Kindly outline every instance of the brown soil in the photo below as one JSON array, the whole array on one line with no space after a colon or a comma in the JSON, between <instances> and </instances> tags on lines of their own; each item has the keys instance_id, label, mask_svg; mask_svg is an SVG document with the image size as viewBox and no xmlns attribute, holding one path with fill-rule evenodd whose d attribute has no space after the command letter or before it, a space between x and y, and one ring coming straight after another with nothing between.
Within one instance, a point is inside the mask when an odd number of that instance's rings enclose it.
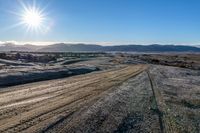
<instances>
[{"instance_id":1,"label":"brown soil","mask_svg":"<svg viewBox=\"0 0 200 133\"><path fill-rule=\"evenodd\" d=\"M48 131L56 125L64 120L68 119L71 116L78 118L78 115L74 116L74 114L87 106L94 104L105 93L115 86L120 84L130 78L144 71L148 67L145 65L133 65L131 66L126 66L117 69L93 73L84 75L76 76L64 79L46 81L34 83L12 87L4 89L0 93L0 131L3 132L37 132Z\"/></svg>"}]
</instances>

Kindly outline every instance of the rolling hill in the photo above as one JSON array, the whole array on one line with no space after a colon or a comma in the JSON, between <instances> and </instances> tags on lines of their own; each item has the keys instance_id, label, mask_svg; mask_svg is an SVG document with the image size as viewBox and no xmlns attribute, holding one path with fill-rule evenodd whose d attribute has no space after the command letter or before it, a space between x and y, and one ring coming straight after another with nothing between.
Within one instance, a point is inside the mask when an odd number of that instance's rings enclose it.
<instances>
[{"instance_id":1,"label":"rolling hill","mask_svg":"<svg viewBox=\"0 0 200 133\"><path fill-rule=\"evenodd\" d=\"M49 52L92 52L90 51L95 52L93 51L100 52L114 52L118 51L125 52L200 52L200 48L199 47L183 45L161 45L157 44L147 45L122 45L108 46L104 46L92 44L70 44L60 43L51 45L43 46L37 46L28 44L22 45L17 45L9 43L10 44L6 44L0 45L0 51L30 51Z\"/></svg>"}]
</instances>

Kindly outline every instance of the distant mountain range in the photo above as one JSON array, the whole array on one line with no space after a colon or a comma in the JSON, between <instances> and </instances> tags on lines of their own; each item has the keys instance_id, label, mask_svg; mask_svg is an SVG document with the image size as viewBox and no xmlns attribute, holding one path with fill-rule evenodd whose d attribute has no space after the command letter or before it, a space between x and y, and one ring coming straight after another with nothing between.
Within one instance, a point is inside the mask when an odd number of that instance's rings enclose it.
<instances>
[{"instance_id":1,"label":"distant mountain range","mask_svg":"<svg viewBox=\"0 0 200 133\"><path fill-rule=\"evenodd\" d=\"M29 44L21 45L17 45L10 43L6 43L8 44L4 44L0 45L0 51L28 51L47 52L90 52L114 52L118 51L125 52L200 52L200 47L191 46L175 45L161 45L157 44L147 45L121 45L109 46L105 46L89 44L68 44L62 43L44 46L38 46Z\"/></svg>"},{"instance_id":2,"label":"distant mountain range","mask_svg":"<svg viewBox=\"0 0 200 133\"><path fill-rule=\"evenodd\" d=\"M41 46L32 45L30 44L20 45L16 45L12 43L4 43L6 44L1 44L0 47L0 51L36 51L42 48Z\"/></svg>"}]
</instances>

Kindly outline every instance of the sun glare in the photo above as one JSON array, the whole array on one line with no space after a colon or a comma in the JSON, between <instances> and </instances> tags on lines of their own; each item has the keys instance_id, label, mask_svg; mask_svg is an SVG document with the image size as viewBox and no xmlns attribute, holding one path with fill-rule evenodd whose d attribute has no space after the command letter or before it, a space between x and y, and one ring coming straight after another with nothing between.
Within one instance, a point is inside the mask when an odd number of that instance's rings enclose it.
<instances>
[{"instance_id":1,"label":"sun glare","mask_svg":"<svg viewBox=\"0 0 200 133\"><path fill-rule=\"evenodd\" d=\"M15 12L11 11L11 12L19 17L19 23L16 24L10 27L10 28L19 27L17 26L22 26L26 29L24 33L26 34L30 33L32 35L33 35L32 33L36 33L37 35L41 34L45 34L50 30L52 25L53 25L53 20L48 17L47 16L48 13L44 13L47 11L45 11L47 7L48 6L44 6L43 8L37 4L36 4L34 0L33 3L28 3L24 1L19 1L19 3L21 6L21 11L19 12Z\"/></svg>"},{"instance_id":2,"label":"sun glare","mask_svg":"<svg viewBox=\"0 0 200 133\"><path fill-rule=\"evenodd\" d=\"M23 32L25 36L28 35L35 35L33 36L43 35L47 34L51 29L54 24L54 20L48 16L50 14L46 10L48 6L48 3L46 3L46 5L41 6L40 4L36 3L36 1L34 0L32 4L30 1L25 1L19 0L19 8L16 8L15 11L9 10L8 12L13 14L17 16L18 18L18 22L8 27L5 27L5 29L12 29L18 27L20 27L25 28L24 32Z\"/></svg>"},{"instance_id":3,"label":"sun glare","mask_svg":"<svg viewBox=\"0 0 200 133\"><path fill-rule=\"evenodd\" d=\"M24 24L25 24L31 28L39 28L37 27L41 26L43 19L44 19L42 14L40 14L40 12L34 9L28 9L30 10L26 10L22 16L22 20Z\"/></svg>"}]
</instances>

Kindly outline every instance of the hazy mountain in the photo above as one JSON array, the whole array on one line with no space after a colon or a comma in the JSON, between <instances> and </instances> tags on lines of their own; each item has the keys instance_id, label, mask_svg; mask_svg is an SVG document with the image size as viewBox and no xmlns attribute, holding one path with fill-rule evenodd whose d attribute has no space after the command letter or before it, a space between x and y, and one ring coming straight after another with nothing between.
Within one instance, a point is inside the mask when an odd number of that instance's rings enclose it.
<instances>
[{"instance_id":1,"label":"hazy mountain","mask_svg":"<svg viewBox=\"0 0 200 133\"><path fill-rule=\"evenodd\" d=\"M103 52L114 51L133 52L200 52L200 48L193 46L174 45L161 45L157 44L149 45L127 45L109 46L105 46L90 44L68 44L62 43L44 46L37 46L29 44L23 45L15 45L11 43L6 43L8 44L4 44L0 45L0 51L31 51L50 52L73 52L77 51L82 52L80 51L87 52L98 51Z\"/></svg>"},{"instance_id":2,"label":"hazy mountain","mask_svg":"<svg viewBox=\"0 0 200 133\"><path fill-rule=\"evenodd\" d=\"M42 48L43 47L29 44L21 45L17 45L10 43L3 43L5 44L1 44L0 47L0 51L35 51Z\"/></svg>"},{"instance_id":3,"label":"hazy mountain","mask_svg":"<svg viewBox=\"0 0 200 133\"><path fill-rule=\"evenodd\" d=\"M98 45L74 44L67 44L61 43L63 44L57 44L51 45L44 47L41 49L38 50L41 51L48 51L55 52L62 51L60 52L66 51L70 52L71 51L115 51L132 52L200 52L200 48L195 47L191 46L173 45L160 45L156 44L152 45L128 45L110 46L102 46Z\"/></svg>"},{"instance_id":4,"label":"hazy mountain","mask_svg":"<svg viewBox=\"0 0 200 133\"><path fill-rule=\"evenodd\" d=\"M154 44L152 45L129 45L113 46L109 46L104 49L107 51L122 51L133 52L131 51L136 52L191 52L189 51L194 52L200 52L200 48L195 47L191 46L175 45L164 45Z\"/></svg>"},{"instance_id":5,"label":"hazy mountain","mask_svg":"<svg viewBox=\"0 0 200 133\"><path fill-rule=\"evenodd\" d=\"M44 46L41 50L40 48L39 51L50 52L63 52L68 51L66 52L75 51L102 51L103 49L103 47L99 45L83 44L69 44L61 43L59 44L49 45L45 47Z\"/></svg>"}]
</instances>

